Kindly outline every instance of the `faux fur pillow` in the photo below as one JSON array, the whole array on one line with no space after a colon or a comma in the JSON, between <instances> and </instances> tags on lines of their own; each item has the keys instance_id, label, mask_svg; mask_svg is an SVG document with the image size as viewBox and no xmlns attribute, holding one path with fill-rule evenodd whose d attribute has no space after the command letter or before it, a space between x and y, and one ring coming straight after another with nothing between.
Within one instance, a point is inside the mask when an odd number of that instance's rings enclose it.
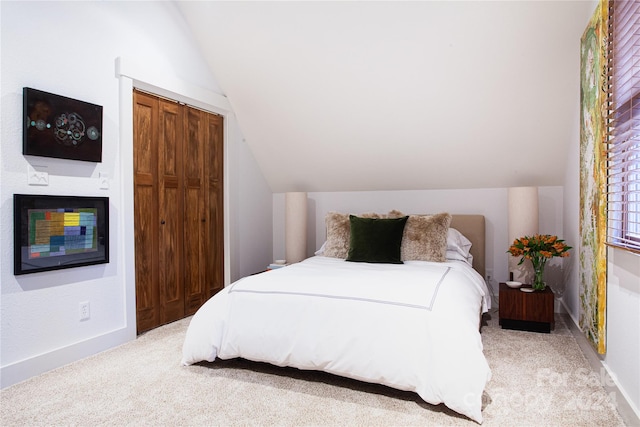
<instances>
[{"instance_id":1,"label":"faux fur pillow","mask_svg":"<svg viewBox=\"0 0 640 427\"><path fill-rule=\"evenodd\" d=\"M350 231L349 215L336 212L328 212L325 218L326 232L326 242L324 248L324 256L338 258L346 259L349 247Z\"/></svg>"},{"instance_id":2,"label":"faux fur pillow","mask_svg":"<svg viewBox=\"0 0 640 427\"><path fill-rule=\"evenodd\" d=\"M447 239L448 231L451 220L451 216L448 212L432 215L410 215L407 221L404 231L401 249L401 257L402 261L415 260L442 262L446 261ZM388 218L397 218L406 216L400 212L395 210L388 213Z\"/></svg>"},{"instance_id":3,"label":"faux fur pillow","mask_svg":"<svg viewBox=\"0 0 640 427\"><path fill-rule=\"evenodd\" d=\"M344 214L336 212L328 212L325 217L326 233L326 242L324 246L324 252L322 256L347 259L350 243L350 225L349 214ZM381 218L381 215L374 213L366 213L357 216L365 218Z\"/></svg>"}]
</instances>

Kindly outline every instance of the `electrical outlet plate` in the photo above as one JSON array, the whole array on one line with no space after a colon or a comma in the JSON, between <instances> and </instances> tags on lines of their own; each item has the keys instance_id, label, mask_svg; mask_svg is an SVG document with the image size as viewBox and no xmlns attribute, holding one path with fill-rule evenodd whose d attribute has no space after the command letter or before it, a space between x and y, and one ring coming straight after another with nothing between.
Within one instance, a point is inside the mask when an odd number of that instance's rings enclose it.
<instances>
[{"instance_id":1,"label":"electrical outlet plate","mask_svg":"<svg viewBox=\"0 0 640 427\"><path fill-rule=\"evenodd\" d=\"M487 281L491 281L493 278L493 270L488 268L485 271L486 279Z\"/></svg>"},{"instance_id":2,"label":"electrical outlet plate","mask_svg":"<svg viewBox=\"0 0 640 427\"><path fill-rule=\"evenodd\" d=\"M79 308L80 321L82 321L89 320L90 316L90 306L88 301L86 302L81 302Z\"/></svg>"}]
</instances>

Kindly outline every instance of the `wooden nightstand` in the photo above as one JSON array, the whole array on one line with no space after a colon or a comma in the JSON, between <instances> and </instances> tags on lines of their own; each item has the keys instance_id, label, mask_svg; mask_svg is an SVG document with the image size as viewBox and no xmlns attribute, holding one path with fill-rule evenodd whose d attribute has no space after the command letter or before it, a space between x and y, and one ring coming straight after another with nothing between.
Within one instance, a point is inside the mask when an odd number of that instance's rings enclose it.
<instances>
[{"instance_id":1,"label":"wooden nightstand","mask_svg":"<svg viewBox=\"0 0 640 427\"><path fill-rule=\"evenodd\" d=\"M522 291L518 288L510 288L504 283L500 283L499 288L499 324L506 329L515 329L549 333L554 325L554 295L552 290L548 287L543 291L537 291L528 293Z\"/></svg>"}]
</instances>

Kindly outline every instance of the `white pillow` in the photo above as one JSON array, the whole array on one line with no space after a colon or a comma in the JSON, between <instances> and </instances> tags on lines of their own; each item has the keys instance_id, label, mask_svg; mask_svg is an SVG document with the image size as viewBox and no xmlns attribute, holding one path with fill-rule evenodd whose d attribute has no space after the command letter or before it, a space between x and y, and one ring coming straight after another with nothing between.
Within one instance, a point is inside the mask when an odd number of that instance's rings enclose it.
<instances>
[{"instance_id":1,"label":"white pillow","mask_svg":"<svg viewBox=\"0 0 640 427\"><path fill-rule=\"evenodd\" d=\"M466 257L462 256L459 251L453 251L447 250L445 256L447 261L461 261L473 266L473 255L470 254Z\"/></svg>"},{"instance_id":2,"label":"white pillow","mask_svg":"<svg viewBox=\"0 0 640 427\"><path fill-rule=\"evenodd\" d=\"M317 256L323 256L324 254L325 247L326 243L326 240L321 246L314 254Z\"/></svg>"},{"instance_id":3,"label":"white pillow","mask_svg":"<svg viewBox=\"0 0 640 427\"><path fill-rule=\"evenodd\" d=\"M467 262L468 264L472 265L473 257L470 253L470 251L472 244L464 235L454 228L448 228L446 259L449 260L459 260Z\"/></svg>"}]
</instances>

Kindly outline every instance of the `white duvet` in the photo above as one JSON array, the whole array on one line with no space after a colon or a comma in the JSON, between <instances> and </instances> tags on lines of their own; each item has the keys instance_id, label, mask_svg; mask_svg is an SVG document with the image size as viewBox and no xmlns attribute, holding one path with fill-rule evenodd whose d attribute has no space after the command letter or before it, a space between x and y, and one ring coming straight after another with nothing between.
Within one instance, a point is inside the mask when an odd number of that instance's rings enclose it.
<instances>
[{"instance_id":1,"label":"white duvet","mask_svg":"<svg viewBox=\"0 0 640 427\"><path fill-rule=\"evenodd\" d=\"M482 277L465 263L456 261L441 263L407 261L403 264L376 264L348 262L340 259L317 256L287 267L241 279L219 292L199 309L189 325L183 348L183 365L237 357L284 366L323 371L351 378L415 392L427 402L435 405L441 403L481 424L482 393L491 373L483 353L478 316L490 308L490 294Z\"/></svg>"}]
</instances>

